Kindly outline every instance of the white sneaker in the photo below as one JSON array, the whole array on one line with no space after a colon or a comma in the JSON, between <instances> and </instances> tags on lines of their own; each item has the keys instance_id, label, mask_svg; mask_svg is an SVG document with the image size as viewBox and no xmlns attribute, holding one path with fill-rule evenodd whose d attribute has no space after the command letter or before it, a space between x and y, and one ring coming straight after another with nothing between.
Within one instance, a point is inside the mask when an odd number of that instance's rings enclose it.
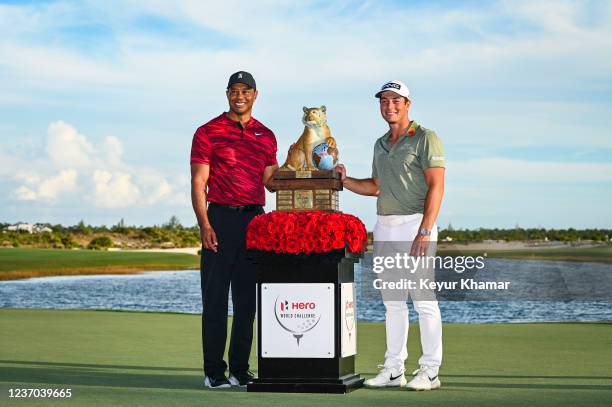
<instances>
[{"instance_id":1,"label":"white sneaker","mask_svg":"<svg viewBox=\"0 0 612 407\"><path fill-rule=\"evenodd\" d=\"M437 389L441 387L441 383L439 379L437 373L434 377L429 375L431 374L426 366L422 366L418 369L412 373L415 377L406 385L406 389L418 391L423 390L433 390Z\"/></svg>"},{"instance_id":2,"label":"white sneaker","mask_svg":"<svg viewBox=\"0 0 612 407\"><path fill-rule=\"evenodd\" d=\"M381 387L402 387L406 385L406 380L403 368L390 368L383 365L378 365L378 368L381 369L379 373L376 377L368 379L364 383L366 387L378 388Z\"/></svg>"},{"instance_id":3,"label":"white sneaker","mask_svg":"<svg viewBox=\"0 0 612 407\"><path fill-rule=\"evenodd\" d=\"M217 377L205 376L204 385L205 387L213 389L217 389L230 388L231 386L230 382L228 380L225 376L224 374L219 374Z\"/></svg>"}]
</instances>

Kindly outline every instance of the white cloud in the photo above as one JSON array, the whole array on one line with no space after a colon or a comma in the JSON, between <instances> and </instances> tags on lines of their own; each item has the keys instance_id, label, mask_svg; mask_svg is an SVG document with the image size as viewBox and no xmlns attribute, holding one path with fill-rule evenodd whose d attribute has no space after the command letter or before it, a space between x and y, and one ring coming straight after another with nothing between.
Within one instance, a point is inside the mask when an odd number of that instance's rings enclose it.
<instances>
[{"instance_id":1,"label":"white cloud","mask_svg":"<svg viewBox=\"0 0 612 407\"><path fill-rule=\"evenodd\" d=\"M44 180L38 185L38 195L42 198L51 200L55 199L60 192L69 191L74 190L76 186L77 174L76 170L62 170L58 175Z\"/></svg>"},{"instance_id":2,"label":"white cloud","mask_svg":"<svg viewBox=\"0 0 612 407\"><path fill-rule=\"evenodd\" d=\"M113 136L110 136L105 139L104 143L105 161L111 166L116 167L120 166L122 161L123 155L123 147L121 142L118 138Z\"/></svg>"},{"instance_id":3,"label":"white cloud","mask_svg":"<svg viewBox=\"0 0 612 407\"><path fill-rule=\"evenodd\" d=\"M73 191L76 189L77 171L70 169L68 170L61 170L57 175L45 178L37 175L31 175L23 176L23 181L26 183L17 188L14 193L16 199L24 201L37 201L52 202L56 201L61 193Z\"/></svg>"},{"instance_id":4,"label":"white cloud","mask_svg":"<svg viewBox=\"0 0 612 407\"><path fill-rule=\"evenodd\" d=\"M93 172L94 194L91 198L92 203L96 206L106 208L121 208L133 205L137 202L141 194L138 187L132 183L130 174L121 173L119 172L113 173L101 170L97 170Z\"/></svg>"},{"instance_id":5,"label":"white cloud","mask_svg":"<svg viewBox=\"0 0 612 407\"><path fill-rule=\"evenodd\" d=\"M15 190L14 194L17 199L20 200L28 201L32 200L36 200L37 196L36 192L35 192L31 189L23 185L21 186Z\"/></svg>"},{"instance_id":6,"label":"white cloud","mask_svg":"<svg viewBox=\"0 0 612 407\"><path fill-rule=\"evenodd\" d=\"M143 200L149 205L157 203L161 201L167 200L172 198L173 189L169 182L161 175L153 171L146 173L141 172L138 176L138 182L144 192Z\"/></svg>"},{"instance_id":7,"label":"white cloud","mask_svg":"<svg viewBox=\"0 0 612 407\"><path fill-rule=\"evenodd\" d=\"M74 127L62 121L58 121L50 124L48 130L47 153L52 162L59 168L70 168L89 167L91 164L91 156L94 152L93 146L89 143L84 135L78 133Z\"/></svg>"},{"instance_id":8,"label":"white cloud","mask_svg":"<svg viewBox=\"0 0 612 407\"><path fill-rule=\"evenodd\" d=\"M0 149L0 158L5 158L0 169L0 176L18 182L11 196L18 201L38 201L50 204L60 204L73 205L78 202L100 208L118 208L151 206L160 203L171 205L185 204L183 193L180 200L174 192L175 189L165 176L151 168L134 166L125 163L123 159L124 150L120 139L115 136L109 136L98 146L92 143L73 126L63 121L57 121L49 124L46 150L47 157L42 157L33 162L28 162L22 157L14 157ZM60 170L56 175L49 175L49 169L54 166Z\"/></svg>"}]
</instances>

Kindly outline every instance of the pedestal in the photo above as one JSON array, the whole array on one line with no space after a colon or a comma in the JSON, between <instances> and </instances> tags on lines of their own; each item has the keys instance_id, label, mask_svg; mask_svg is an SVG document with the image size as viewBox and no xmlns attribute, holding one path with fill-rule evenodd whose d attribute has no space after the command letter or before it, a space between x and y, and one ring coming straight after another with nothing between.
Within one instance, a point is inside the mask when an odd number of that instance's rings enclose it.
<instances>
[{"instance_id":1,"label":"pedestal","mask_svg":"<svg viewBox=\"0 0 612 407\"><path fill-rule=\"evenodd\" d=\"M359 261L359 255L345 255L344 249L320 254L279 254L257 251L254 255L257 273L257 332L258 378L246 387L249 392L346 393L362 386L364 379L355 373L355 364L357 331L355 301L354 264Z\"/></svg>"}]
</instances>

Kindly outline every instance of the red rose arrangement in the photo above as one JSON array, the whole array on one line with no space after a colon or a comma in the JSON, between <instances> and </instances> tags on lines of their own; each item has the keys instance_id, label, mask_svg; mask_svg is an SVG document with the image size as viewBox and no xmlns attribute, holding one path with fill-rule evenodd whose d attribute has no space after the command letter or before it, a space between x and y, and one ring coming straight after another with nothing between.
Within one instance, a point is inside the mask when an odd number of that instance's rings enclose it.
<instances>
[{"instance_id":1,"label":"red rose arrangement","mask_svg":"<svg viewBox=\"0 0 612 407\"><path fill-rule=\"evenodd\" d=\"M260 215L252 219L247 228L246 244L248 249L254 249L279 253L297 254L302 253L323 253L338 249L347 248L350 253L359 253L365 250L367 243L367 233L364 225L359 218L352 215L335 212L311 211L289 212L278 211Z\"/></svg>"}]
</instances>

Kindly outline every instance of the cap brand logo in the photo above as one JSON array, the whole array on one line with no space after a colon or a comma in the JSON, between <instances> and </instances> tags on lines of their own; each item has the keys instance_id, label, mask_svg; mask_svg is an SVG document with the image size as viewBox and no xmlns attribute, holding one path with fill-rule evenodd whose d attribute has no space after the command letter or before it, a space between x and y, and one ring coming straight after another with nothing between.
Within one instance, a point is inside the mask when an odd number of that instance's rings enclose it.
<instances>
[{"instance_id":1,"label":"cap brand logo","mask_svg":"<svg viewBox=\"0 0 612 407\"><path fill-rule=\"evenodd\" d=\"M382 88L383 90L386 89L391 88L398 89L398 90L402 87L399 84L390 82L390 83L385 84Z\"/></svg>"},{"instance_id":2,"label":"cap brand logo","mask_svg":"<svg viewBox=\"0 0 612 407\"><path fill-rule=\"evenodd\" d=\"M241 73L239 73L238 76L239 79L242 79L243 78L243 74Z\"/></svg>"}]
</instances>

